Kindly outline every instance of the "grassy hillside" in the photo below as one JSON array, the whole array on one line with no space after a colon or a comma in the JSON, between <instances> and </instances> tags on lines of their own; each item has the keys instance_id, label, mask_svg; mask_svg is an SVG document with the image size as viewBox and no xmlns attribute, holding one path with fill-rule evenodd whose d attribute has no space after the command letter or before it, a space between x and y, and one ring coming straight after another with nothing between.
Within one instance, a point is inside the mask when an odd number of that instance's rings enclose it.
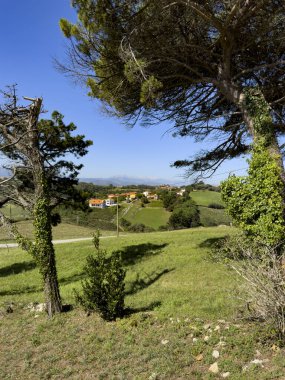
<instances>
[{"instance_id":1,"label":"grassy hillside","mask_svg":"<svg viewBox=\"0 0 285 380\"><path fill-rule=\"evenodd\" d=\"M214 203L223 205L223 203L221 197L221 193L212 191L204 190L201 190L197 191L192 191L190 194L191 198L200 206L207 206L212 203Z\"/></svg>"},{"instance_id":2,"label":"grassy hillside","mask_svg":"<svg viewBox=\"0 0 285 380\"><path fill-rule=\"evenodd\" d=\"M167 223L171 214L171 213L167 211L163 208L159 202L155 201L153 206L152 203L148 204L143 209L140 205L140 202L137 202L132 205L129 210L123 217L133 224L141 223L153 228L156 229L161 226L165 226Z\"/></svg>"},{"instance_id":3,"label":"grassy hillside","mask_svg":"<svg viewBox=\"0 0 285 380\"><path fill-rule=\"evenodd\" d=\"M231 219L227 214L225 210L221 209L216 209L200 206L199 207L200 217L200 221L202 225L206 227L222 225L229 225L231 221Z\"/></svg>"},{"instance_id":4,"label":"grassy hillside","mask_svg":"<svg viewBox=\"0 0 285 380\"><path fill-rule=\"evenodd\" d=\"M221 193L212 191L204 190L200 190L198 191L194 191L190 193L191 198L196 202L199 207L200 217L200 221L203 226L207 227L211 226L226 225L230 225L231 219L227 213L224 209L217 209L206 207L213 203L218 204L224 206L224 204L221 198Z\"/></svg>"},{"instance_id":5,"label":"grassy hillside","mask_svg":"<svg viewBox=\"0 0 285 380\"><path fill-rule=\"evenodd\" d=\"M85 227L74 224L61 223L57 226L53 228L53 239L68 239L86 237L91 237L95 229L90 227ZM33 237L33 227L31 221L23 221L21 222L17 222L16 224L20 232L25 236L31 238ZM13 241L11 238L3 228L0 228L0 243L6 242ZM115 234L111 231L106 231L102 230L103 235L112 235Z\"/></svg>"},{"instance_id":6,"label":"grassy hillside","mask_svg":"<svg viewBox=\"0 0 285 380\"><path fill-rule=\"evenodd\" d=\"M222 265L209 261L207 251L212 242L230 232L230 228L197 228L197 229L149 234L131 235L117 239L102 239L102 246L108 250L121 249L125 266L127 270L126 287L127 294L126 305L132 310L126 318L113 322L105 323L95 313L88 317L85 313L76 307L70 312L59 315L50 320L43 314L31 312L25 308L28 302L43 301L40 278L34 263L28 255L17 249L0 251L0 298L1 306L14 301L12 314L1 314L0 344L0 379L139 379L182 379L208 379L221 378L221 374L230 372L230 379L243 380L283 378L284 370L284 350L277 348L271 349L273 342L268 338L269 334L264 326L236 320L239 302L232 296L236 285L235 275ZM82 269L86 255L93 251L90 241L56 247L59 281L64 302L74 304L73 288L80 289L80 280L85 277ZM217 377L209 373L209 366L217 361L220 373ZM248 364L255 358L268 359L263 366ZM220 357L216 360L211 356L214 349L219 352Z\"/></svg>"},{"instance_id":7,"label":"grassy hillside","mask_svg":"<svg viewBox=\"0 0 285 380\"><path fill-rule=\"evenodd\" d=\"M13 205L7 205L2 208L2 210L3 214L8 217L16 221L20 221L28 219L30 219L31 215L26 211L21 208L21 207Z\"/></svg>"}]
</instances>

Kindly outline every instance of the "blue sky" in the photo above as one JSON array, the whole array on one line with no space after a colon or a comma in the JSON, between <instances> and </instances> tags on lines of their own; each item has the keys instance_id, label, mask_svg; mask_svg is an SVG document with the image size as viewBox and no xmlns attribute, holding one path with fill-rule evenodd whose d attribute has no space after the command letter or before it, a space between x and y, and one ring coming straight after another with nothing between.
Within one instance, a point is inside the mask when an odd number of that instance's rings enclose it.
<instances>
[{"instance_id":1,"label":"blue sky","mask_svg":"<svg viewBox=\"0 0 285 380\"><path fill-rule=\"evenodd\" d=\"M73 121L78 127L78 133L85 134L87 138L93 140L94 144L86 157L82 161L84 166L79 177L107 177L125 175L133 177L165 178L179 182L184 181L183 177L184 171L169 167L170 163L178 159L186 159L194 154L203 146L191 142L189 138L173 138L170 133L165 133L170 126L165 124L144 128L137 126L132 129L128 129L117 119L108 117L101 111L99 103L92 101L88 98L86 89L76 85L69 79L57 72L53 64L53 58L64 60L66 42L59 28L59 18L66 18L73 21L77 18L68 0L1 0L0 25L1 38L0 85L2 89L7 85L17 83L20 95L35 97L43 96L45 109L50 113L54 110L60 111L65 117L66 122ZM217 183L228 175L227 172L246 167L245 159L231 160L221 166L214 177L206 182ZM245 174L242 170L236 174Z\"/></svg>"}]
</instances>

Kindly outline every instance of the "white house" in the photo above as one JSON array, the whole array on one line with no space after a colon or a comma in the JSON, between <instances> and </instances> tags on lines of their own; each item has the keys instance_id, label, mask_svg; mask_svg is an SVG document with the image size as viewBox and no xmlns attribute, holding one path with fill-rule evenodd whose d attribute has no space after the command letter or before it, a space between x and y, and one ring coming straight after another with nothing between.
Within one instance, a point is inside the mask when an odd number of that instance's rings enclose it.
<instances>
[{"instance_id":1,"label":"white house","mask_svg":"<svg viewBox=\"0 0 285 380\"><path fill-rule=\"evenodd\" d=\"M107 207L115 206L116 205L114 199L110 198L109 198L105 200L105 203Z\"/></svg>"}]
</instances>

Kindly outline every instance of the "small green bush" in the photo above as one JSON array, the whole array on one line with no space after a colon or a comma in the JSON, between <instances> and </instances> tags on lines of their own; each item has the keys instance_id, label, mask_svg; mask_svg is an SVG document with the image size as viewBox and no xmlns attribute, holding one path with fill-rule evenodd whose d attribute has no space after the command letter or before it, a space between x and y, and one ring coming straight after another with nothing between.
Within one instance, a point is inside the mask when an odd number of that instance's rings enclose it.
<instances>
[{"instance_id":1,"label":"small green bush","mask_svg":"<svg viewBox=\"0 0 285 380\"><path fill-rule=\"evenodd\" d=\"M99 312L103 319L110 321L123 316L125 310L124 306L125 286L124 281L125 275L125 271L122 265L121 257L119 252L115 252L108 256L106 251L100 249L99 244L99 231L94 236L93 242L95 247L95 255L89 255L86 260L85 270L87 277L82 283L82 293L81 295L75 292L77 302L87 311L95 311Z\"/></svg>"}]
</instances>

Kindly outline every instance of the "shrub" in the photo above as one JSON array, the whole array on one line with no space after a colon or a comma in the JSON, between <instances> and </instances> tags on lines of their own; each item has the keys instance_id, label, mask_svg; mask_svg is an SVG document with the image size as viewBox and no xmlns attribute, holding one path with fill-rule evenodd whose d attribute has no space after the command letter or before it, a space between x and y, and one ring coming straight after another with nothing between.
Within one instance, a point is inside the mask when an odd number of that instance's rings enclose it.
<instances>
[{"instance_id":1,"label":"shrub","mask_svg":"<svg viewBox=\"0 0 285 380\"><path fill-rule=\"evenodd\" d=\"M124 229L128 229L131 225L131 222L130 222L124 218L121 218L120 224Z\"/></svg>"},{"instance_id":2,"label":"shrub","mask_svg":"<svg viewBox=\"0 0 285 380\"><path fill-rule=\"evenodd\" d=\"M221 204L215 203L211 203L207 206L210 208L217 209L222 209L226 208Z\"/></svg>"},{"instance_id":3,"label":"shrub","mask_svg":"<svg viewBox=\"0 0 285 380\"><path fill-rule=\"evenodd\" d=\"M213 251L215 259L221 260L227 263L228 266L235 271L240 278L236 291L238 299L243 300L246 307L246 312L251 319L260 320L274 325L277 332L280 338L284 339L285 335L285 298L284 275L284 262L285 256L280 247L273 248L264 244L261 244L260 241L241 233L237 233L219 241Z\"/></svg>"},{"instance_id":4,"label":"shrub","mask_svg":"<svg viewBox=\"0 0 285 380\"><path fill-rule=\"evenodd\" d=\"M158 227L158 231L166 231L170 228L166 225L162 225Z\"/></svg>"},{"instance_id":5,"label":"shrub","mask_svg":"<svg viewBox=\"0 0 285 380\"><path fill-rule=\"evenodd\" d=\"M174 208L174 210L169 219L169 225L175 229L186 228L195 227L199 225L200 223L199 213L197 205L191 200L189 200L180 204Z\"/></svg>"},{"instance_id":6,"label":"shrub","mask_svg":"<svg viewBox=\"0 0 285 380\"><path fill-rule=\"evenodd\" d=\"M285 336L285 302L284 279L284 268L282 264L285 258L284 253L282 255L274 249L264 246L262 256L260 256L260 252L256 253L253 249L249 248L243 252L245 259L238 261L233 261L230 266L236 271L238 275L242 277L242 284L240 287L239 298L243 298L252 317L273 324L277 333L282 340Z\"/></svg>"},{"instance_id":7,"label":"shrub","mask_svg":"<svg viewBox=\"0 0 285 380\"><path fill-rule=\"evenodd\" d=\"M110 321L122 316L124 313L124 306L125 286L124 282L125 274L125 270L123 269L121 257L119 252L115 252L108 256L106 251L100 249L99 244L99 231L94 236L93 242L95 247L95 255L89 255L86 260L85 270L87 278L82 283L82 293L81 295L75 292L77 302L83 306L86 311L95 311L99 312L103 319Z\"/></svg>"},{"instance_id":8,"label":"shrub","mask_svg":"<svg viewBox=\"0 0 285 380\"><path fill-rule=\"evenodd\" d=\"M138 224L134 224L129 227L128 230L132 232L150 232L149 229L149 227L147 227L142 223L136 223Z\"/></svg>"},{"instance_id":9,"label":"shrub","mask_svg":"<svg viewBox=\"0 0 285 380\"><path fill-rule=\"evenodd\" d=\"M240 231L236 231L238 232L226 236L218 240L212 244L212 248L210 252L210 256L213 261L222 262L228 262L231 260L239 261L247 258L249 256L245 253L252 249L255 253L255 257L262 257L264 250L263 246L258 242L251 237L246 235Z\"/></svg>"}]
</instances>

